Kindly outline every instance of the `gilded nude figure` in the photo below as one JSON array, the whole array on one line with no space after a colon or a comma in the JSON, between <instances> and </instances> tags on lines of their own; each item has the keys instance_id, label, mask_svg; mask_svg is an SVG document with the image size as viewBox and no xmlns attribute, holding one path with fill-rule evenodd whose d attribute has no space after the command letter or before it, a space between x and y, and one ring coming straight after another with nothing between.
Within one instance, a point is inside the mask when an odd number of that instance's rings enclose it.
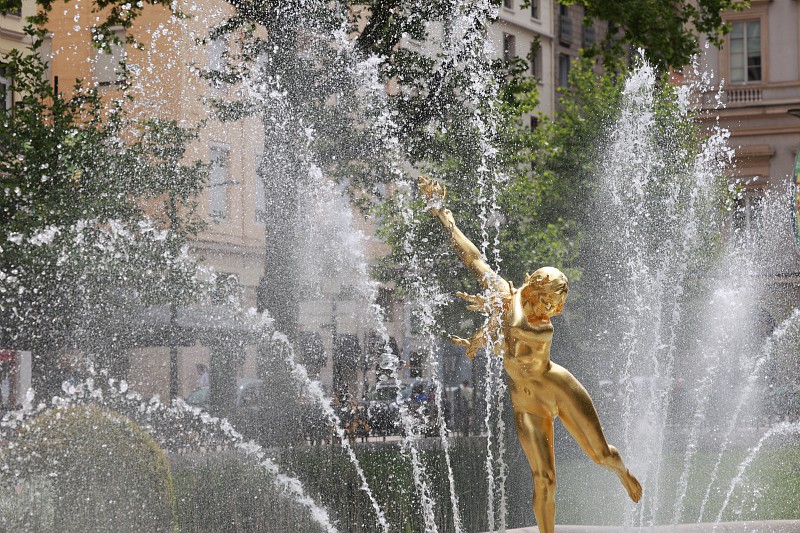
<instances>
[{"instance_id":1,"label":"gilded nude figure","mask_svg":"<svg viewBox=\"0 0 800 533\"><path fill-rule=\"evenodd\" d=\"M523 285L517 289L491 269L477 248L457 227L453 215L444 205L446 191L436 182L421 176L419 186L431 214L437 217L451 238L451 243L461 260L486 291L484 295L457 294L469 303L468 309L487 312L489 316L488 340L482 328L469 339L450 337L454 344L465 346L470 359L484 345L503 357L505 371L509 378L509 387L518 438L530 465L534 483L533 508L540 533L553 533L555 525L555 491L556 483L553 441L553 423L557 415L586 454L596 463L614 472L633 501L638 502L643 494L641 485L625 466L617 449L607 444L595 408L587 391L570 372L549 359L554 329L550 318L561 313L569 289L567 277L555 267L544 267L527 276Z\"/></svg>"}]
</instances>

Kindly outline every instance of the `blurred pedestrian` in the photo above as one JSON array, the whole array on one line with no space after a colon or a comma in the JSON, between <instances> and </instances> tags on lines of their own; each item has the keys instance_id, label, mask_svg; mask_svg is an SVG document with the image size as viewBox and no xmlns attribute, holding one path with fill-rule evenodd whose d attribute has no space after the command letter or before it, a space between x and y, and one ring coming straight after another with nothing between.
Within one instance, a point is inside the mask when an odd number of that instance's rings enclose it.
<instances>
[{"instance_id":1,"label":"blurred pedestrian","mask_svg":"<svg viewBox=\"0 0 800 533\"><path fill-rule=\"evenodd\" d=\"M208 370L205 364L197 364L196 367L198 375L197 380L197 384L196 388L201 388L209 386L209 377Z\"/></svg>"},{"instance_id":2,"label":"blurred pedestrian","mask_svg":"<svg viewBox=\"0 0 800 533\"><path fill-rule=\"evenodd\" d=\"M474 394L474 390L469 381L465 380L459 387L457 405L457 426L464 436L469 436L472 416Z\"/></svg>"}]
</instances>

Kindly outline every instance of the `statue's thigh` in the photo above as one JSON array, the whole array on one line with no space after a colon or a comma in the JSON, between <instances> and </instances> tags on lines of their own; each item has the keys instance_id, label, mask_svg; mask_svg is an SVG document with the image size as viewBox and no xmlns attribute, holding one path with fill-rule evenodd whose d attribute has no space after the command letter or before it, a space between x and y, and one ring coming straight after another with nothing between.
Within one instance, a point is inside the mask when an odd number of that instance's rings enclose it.
<instances>
[{"instance_id":1,"label":"statue's thigh","mask_svg":"<svg viewBox=\"0 0 800 533\"><path fill-rule=\"evenodd\" d=\"M515 424L518 438L529 462L532 471L534 475L554 476L555 468L555 462L553 446L553 419L541 417L527 412L517 411L515 415Z\"/></svg>"},{"instance_id":2,"label":"statue's thigh","mask_svg":"<svg viewBox=\"0 0 800 533\"><path fill-rule=\"evenodd\" d=\"M560 417L565 427L582 448L593 460L597 461L607 454L608 447L595 407L586 390L575 380L576 386L564 388L559 396L558 407Z\"/></svg>"}]
</instances>

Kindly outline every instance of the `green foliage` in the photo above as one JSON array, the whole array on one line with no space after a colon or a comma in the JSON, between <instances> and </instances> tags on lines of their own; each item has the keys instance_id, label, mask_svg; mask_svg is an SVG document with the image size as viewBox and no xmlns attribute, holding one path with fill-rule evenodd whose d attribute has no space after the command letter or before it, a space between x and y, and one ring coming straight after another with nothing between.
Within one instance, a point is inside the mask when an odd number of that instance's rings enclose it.
<instances>
[{"instance_id":1,"label":"green foliage","mask_svg":"<svg viewBox=\"0 0 800 533\"><path fill-rule=\"evenodd\" d=\"M753 522L765 520L800 520L800 509L796 504L800 491L800 477L795 472L800 456L800 446L795 442L779 442L780 437L766 441L735 487L721 522ZM684 494L676 494L675 488L686 466L684 453L670 453L665 456L659 482L663 498L656 517L656 523L670 523L674 518L675 501L678 496L683 498L684 510L681 523L699 522L709 524L714 522L740 465L748 456L748 447L739 441L734 443L720 459L718 450L699 448L689 467L688 486ZM607 491L617 480L608 472L599 472L597 466L586 458L568 459L559 462L559 497L558 506L560 519L571 524L588 524L609 523L616 516L623 516L625 502L621 491L619 497L606 501L593 496ZM699 511L710 479L708 474L719 468L716 483L711 491L702 518Z\"/></svg>"},{"instance_id":2,"label":"green foliage","mask_svg":"<svg viewBox=\"0 0 800 533\"><path fill-rule=\"evenodd\" d=\"M94 406L86 405L50 409L23 424L11 445L0 450L0 459L6 468L0 499L31 497L34 501L28 502L33 511L39 506L51 509L47 530L72 531L106 530L125 531L170 531L175 523L175 498L168 460L154 439L143 428L116 412ZM35 520L42 520L41 516L30 516L24 512L19 516L4 513L0 524L13 530L27 530ZM51 501L36 501L37 497ZM5 522L17 519L19 523Z\"/></svg>"},{"instance_id":3,"label":"green foliage","mask_svg":"<svg viewBox=\"0 0 800 533\"><path fill-rule=\"evenodd\" d=\"M533 132L534 166L530 176L522 176L511 183L505 198L504 209L516 224L509 227L505 239L517 241L507 260L518 274L548 264L561 268L572 282L580 279L580 269L577 262L583 237L583 228L591 222L588 215L598 170L598 154L603 135L618 113L622 88L627 70L620 63L597 74L593 59L582 55L574 63L570 71L569 86L561 90L560 109L552 119L541 117L539 127ZM520 264L519 257L527 259L526 264Z\"/></svg>"},{"instance_id":4,"label":"green foliage","mask_svg":"<svg viewBox=\"0 0 800 533\"><path fill-rule=\"evenodd\" d=\"M177 501L177 519L181 532L288 531L314 532L322 530L308 512L275 486L275 476L250 458L234 453L205 453L196 455L174 456L172 469L174 478Z\"/></svg>"},{"instance_id":5,"label":"green foliage","mask_svg":"<svg viewBox=\"0 0 800 533\"><path fill-rule=\"evenodd\" d=\"M502 235L516 233L527 221L522 213L509 213L508 206L517 204L510 187L527 179L533 155L534 135L521 119L533 111L538 103L537 81L527 75L528 63L520 57L509 61L495 61L485 72L486 95L496 91L496 101L472 102L469 96L474 73L459 70L441 84L434 100L429 95L434 91L424 88L425 74L416 78L417 90L401 92L390 103L413 118L404 130L410 157L420 170L446 184L448 189L447 205L453 212L462 231L480 246L484 241L490 250L496 231L480 221L487 219L491 206L486 203L493 185L489 176L494 173L504 175L508 183L497 187L497 202L507 216ZM379 199L374 208L381 238L390 245L392 251L378 268L381 279L396 282L405 290L420 276L451 294L457 291L475 292L477 286L452 250L438 222L424 210L421 200L406 207L401 197L395 195ZM521 276L533 261L530 252L520 256L514 247L519 240L501 238L499 246L503 273L511 279ZM450 302L441 312L445 328L451 331L465 318L463 304ZM417 256L420 272L411 272L412 256ZM474 119L477 114L483 116L485 128L481 129ZM487 156L487 144L497 151ZM506 263L513 253L518 263Z\"/></svg>"},{"instance_id":6,"label":"green foliage","mask_svg":"<svg viewBox=\"0 0 800 533\"><path fill-rule=\"evenodd\" d=\"M0 66L13 81L12 89L18 96L13 110L0 109L0 172L3 188L0 207L6 216L7 230L22 232L52 224L65 225L92 218L109 219L128 219L144 217L144 206L137 198L155 198L173 195L183 209L202 186L205 168L198 163L182 165L186 144L196 136L194 132L179 127L175 121L153 120L135 125L127 122L120 103L104 104L96 90L76 86L74 96L58 95L44 77L47 67L37 54L14 50L0 60ZM175 230L181 233L196 231L198 222L189 211L185 222L178 220Z\"/></svg>"},{"instance_id":7,"label":"green foliage","mask_svg":"<svg viewBox=\"0 0 800 533\"><path fill-rule=\"evenodd\" d=\"M316 531L319 527L311 522L307 512L280 494L274 486L274 476L238 454L224 452L174 458L173 467L181 531L291 530ZM299 446L272 449L281 471L298 478L309 495L330 513L339 530L357 533L380 530L375 512L349 457L339 445ZM356 454L373 495L383 511L391 531L423 531L425 527L422 503L414 488L412 467L408 458L402 454L397 442L354 444ZM486 453L485 440L478 438L457 438L451 440L450 456L464 531L487 531L487 483L485 465ZM419 454L431 492L436 495L435 520L440 531L454 532L447 467L441 447L433 440ZM532 520L530 502L532 487L530 471L523 454L510 454L508 527L522 527Z\"/></svg>"},{"instance_id":8,"label":"green foliage","mask_svg":"<svg viewBox=\"0 0 800 533\"><path fill-rule=\"evenodd\" d=\"M604 56L612 59L621 57L626 51L624 47L643 48L649 60L663 70L670 67L681 68L689 64L692 56L700 52L699 35L705 35L711 44L719 46L723 43L724 35L730 31L730 24L723 20L723 13L727 10L740 11L749 7L749 0L616 0L611 2L604 0L558 0L564 5L576 4L583 6L586 20L597 19L608 22L610 30L602 45Z\"/></svg>"},{"instance_id":9,"label":"green foliage","mask_svg":"<svg viewBox=\"0 0 800 533\"><path fill-rule=\"evenodd\" d=\"M22 4L22 0L0 0L0 14L4 16L11 14L18 14L21 12Z\"/></svg>"}]
</instances>

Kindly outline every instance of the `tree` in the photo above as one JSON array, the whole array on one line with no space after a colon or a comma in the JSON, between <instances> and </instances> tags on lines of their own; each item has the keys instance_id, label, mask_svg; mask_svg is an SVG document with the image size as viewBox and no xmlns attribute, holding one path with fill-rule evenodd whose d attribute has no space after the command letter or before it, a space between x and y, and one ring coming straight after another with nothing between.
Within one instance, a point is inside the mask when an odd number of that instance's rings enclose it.
<instances>
[{"instance_id":1,"label":"tree","mask_svg":"<svg viewBox=\"0 0 800 533\"><path fill-rule=\"evenodd\" d=\"M749 0L616 0L612 2L601 0L558 0L562 5L582 5L587 22L595 18L609 23L609 31L601 46L606 57L620 57L625 53L624 46L644 49L647 59L664 71L670 67L681 69L690 63L692 56L700 53L699 36L704 34L710 43L718 47L722 45L724 37L730 30L730 24L723 21L723 13L727 10L740 11L749 7ZM595 48L594 53L600 52Z\"/></svg>"},{"instance_id":2,"label":"tree","mask_svg":"<svg viewBox=\"0 0 800 533\"><path fill-rule=\"evenodd\" d=\"M497 202L504 219L499 236L499 270L511 279L520 279L536 262L547 261L538 249L517 247L520 232L538 233L540 221L529 216L539 201L530 196L516 200L515 190L528 180L535 144L535 134L522 124L522 116L534 111L538 101L535 79L526 74L529 65L520 57L508 62L496 59L490 63L485 82L488 86L498 83L497 98L477 105L463 96L464 85L468 83L469 73L464 73L464 79L450 80L451 86L439 94L441 113L428 115L408 143L412 147L411 156L420 169L446 184L448 191L447 205L456 215L460 228L478 244L485 237L494 240L490 200L491 180L503 175L505 181L497 190ZM393 251L383 259L379 272L384 280L396 282L407 291L412 290L417 279L406 270L416 254L427 282L436 283L443 292L451 295L457 291L474 292L479 289L473 279L465 273L459 259L452 251L438 224L426 211L420 201L413 204L414 217L407 219L403 197L390 196L375 207L381 221L380 234ZM453 301L445 305L439 316L445 329L452 332L460 328L459 324L471 318L461 302ZM471 120L477 106L493 120L491 130L481 132ZM486 164L482 153L488 146L497 151L492 161L491 177L480 177ZM423 101L411 103L422 108L428 107ZM399 97L395 105L408 105ZM525 200L533 200L532 204L523 207ZM484 181L483 190L477 185Z\"/></svg>"},{"instance_id":3,"label":"tree","mask_svg":"<svg viewBox=\"0 0 800 533\"><path fill-rule=\"evenodd\" d=\"M338 37L357 25L357 11L363 4L341 2L279 3L232 1L238 13L211 33L211 38L225 38L232 42L225 71L209 74L219 82L236 83L246 82L249 87L258 87L258 95L236 101L218 101L217 107L223 120L237 119L244 115L256 115L261 118L265 135L264 152L259 171L266 193L266 249L265 272L259 287L258 308L268 309L275 320L277 329L293 337L296 328L298 307L297 247L299 195L315 186L310 175L319 172L348 184L354 198L363 190L391 179L390 163L376 132L376 125L384 109L380 101L385 97L383 79L369 79L369 65L362 62L373 49L391 49L409 25L401 20L414 18L408 13L400 17L389 17L380 31L375 26L379 17L370 17L365 29L354 42ZM391 11L391 6L380 6L379 11ZM389 61L381 56L382 67ZM266 33L259 33L255 28L264 28Z\"/></svg>"},{"instance_id":4,"label":"tree","mask_svg":"<svg viewBox=\"0 0 800 533\"><path fill-rule=\"evenodd\" d=\"M105 104L96 91L77 85L71 96L56 92L46 79L47 63L38 55L38 30L28 28L35 41L31 51L12 51L0 60L0 66L11 80L17 103L11 110L0 110L0 210L3 214L3 244L0 248L0 318L4 345L32 349L36 390L48 394L57 393L66 362L62 357L74 350L97 354L97 361L124 375L124 359L115 351L141 338L131 318L148 306L169 303L179 305L192 299L201 285L195 278L196 264L188 254L188 238L201 227L191 200L203 185L207 170L201 163L184 163L185 146L195 135L172 121L132 122L126 119L122 103Z\"/></svg>"},{"instance_id":5,"label":"tree","mask_svg":"<svg viewBox=\"0 0 800 533\"><path fill-rule=\"evenodd\" d=\"M467 230L479 234L481 202L475 184L482 172L506 174L512 182L520 182L531 162L533 135L521 123L521 116L534 110L537 100L536 81L527 75L528 65L524 59L488 62L484 56L483 40L493 16L490 4L462 12L452 3L378 2L305 3L302 10L292 3L236 2L238 14L212 32L212 38L237 35L237 45L229 48L226 72L210 73L220 81L255 86L270 97L217 103L222 117L234 118L257 112L263 119L266 140L261 172L268 186L267 256L258 305L274 314L278 329L291 333L297 320L297 284L294 246L298 189L308 187L309 168L318 167L325 175L346 183L354 201L380 220L380 234L394 248L380 270L384 281L406 284L409 259L404 243L409 230L396 196L385 195L380 185L398 180L398 167L409 165L447 182L455 210L468 221ZM473 283L451 273L457 271L456 261L424 215L412 223L422 225L410 246L429 262L424 268L436 273L448 289L463 290ZM379 86L363 92L364 81L353 74L371 55L378 66L371 81ZM517 253L514 275L521 275L542 253ZM508 233L531 224L528 216L521 213L509 221ZM440 52L424 52L425 46L400 46L405 35ZM382 137L397 137L397 152L388 153ZM353 38L352 44L335 38L344 28ZM486 142L499 152L486 160ZM381 121L389 116L394 127L381 129ZM475 122L475 114L482 114L483 127ZM394 87L386 99L384 85ZM484 103L478 93L492 95ZM443 36L430 28L444 28ZM257 25L267 30L261 35L256 29ZM477 68L482 79L476 83Z\"/></svg>"}]
</instances>

